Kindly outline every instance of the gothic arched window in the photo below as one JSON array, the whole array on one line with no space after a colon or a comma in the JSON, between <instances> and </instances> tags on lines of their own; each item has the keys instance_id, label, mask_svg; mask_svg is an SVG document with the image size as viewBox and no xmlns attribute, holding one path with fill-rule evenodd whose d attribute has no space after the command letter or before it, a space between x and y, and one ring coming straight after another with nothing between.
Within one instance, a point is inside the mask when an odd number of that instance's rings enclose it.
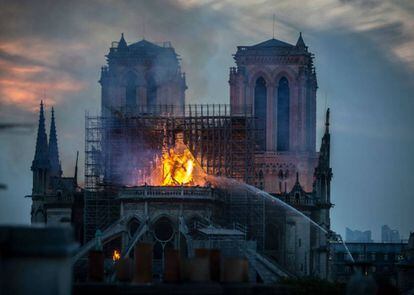
<instances>
[{"instance_id":1,"label":"gothic arched window","mask_svg":"<svg viewBox=\"0 0 414 295\"><path fill-rule=\"evenodd\" d=\"M261 151L266 149L266 123L267 101L267 93L266 82L263 77L259 77L256 81L254 92L254 109L256 121L256 130L257 128L256 143Z\"/></svg>"},{"instance_id":2,"label":"gothic arched window","mask_svg":"<svg viewBox=\"0 0 414 295\"><path fill-rule=\"evenodd\" d=\"M289 83L287 78L283 77L279 80L278 89L277 114L277 151L289 151L289 118L290 106L289 108L290 100L290 96Z\"/></svg>"},{"instance_id":3,"label":"gothic arched window","mask_svg":"<svg viewBox=\"0 0 414 295\"><path fill-rule=\"evenodd\" d=\"M126 106L129 107L135 107L136 105L136 92L137 84L136 86L137 77L133 72L129 72L127 75L126 80Z\"/></svg>"}]
</instances>

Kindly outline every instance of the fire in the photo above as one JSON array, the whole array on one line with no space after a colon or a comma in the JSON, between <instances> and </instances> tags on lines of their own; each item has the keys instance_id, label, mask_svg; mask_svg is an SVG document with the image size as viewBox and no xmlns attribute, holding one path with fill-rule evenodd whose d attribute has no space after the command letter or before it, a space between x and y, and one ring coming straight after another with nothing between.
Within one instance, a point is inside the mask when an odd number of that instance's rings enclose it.
<instances>
[{"instance_id":1,"label":"fire","mask_svg":"<svg viewBox=\"0 0 414 295\"><path fill-rule=\"evenodd\" d=\"M121 257L121 255L119 251L115 249L113 253L112 259L114 262L120 259Z\"/></svg>"},{"instance_id":2,"label":"fire","mask_svg":"<svg viewBox=\"0 0 414 295\"><path fill-rule=\"evenodd\" d=\"M168 186L169 185L186 185L190 184L193 180L193 173L195 160L191 153L186 148L182 153L178 153L173 149L171 149L167 152L163 153L162 160L163 178L162 185Z\"/></svg>"},{"instance_id":3,"label":"fire","mask_svg":"<svg viewBox=\"0 0 414 295\"><path fill-rule=\"evenodd\" d=\"M160 161L156 160L158 164L154 172L151 177L152 181L155 185L171 186L192 185L204 185L205 181L203 176L204 172L184 142L182 134L181 133L176 135L175 146L172 148L164 148Z\"/></svg>"}]
</instances>

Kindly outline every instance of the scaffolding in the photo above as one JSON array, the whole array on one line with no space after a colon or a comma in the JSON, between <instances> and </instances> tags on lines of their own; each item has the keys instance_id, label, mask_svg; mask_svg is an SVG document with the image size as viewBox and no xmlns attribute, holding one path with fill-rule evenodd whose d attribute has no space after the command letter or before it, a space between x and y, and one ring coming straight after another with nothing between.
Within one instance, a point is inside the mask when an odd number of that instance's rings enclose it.
<instances>
[{"instance_id":1,"label":"scaffolding","mask_svg":"<svg viewBox=\"0 0 414 295\"><path fill-rule=\"evenodd\" d=\"M111 110L112 115L108 117L86 115L85 142L85 242L93 237L97 229L103 230L119 217L119 205L116 199L118 189L124 186L140 185L135 179L145 179L155 164L153 160L155 155L159 155L165 145L173 146L176 132L183 133L185 142L205 172L211 175L230 177L249 184L254 183L254 156L257 134L264 131L255 129L257 118L253 117L252 107L246 106L238 111L228 105L186 105L178 108L174 106L161 105ZM243 212L248 214L249 208L243 206Z\"/></svg>"}]
</instances>

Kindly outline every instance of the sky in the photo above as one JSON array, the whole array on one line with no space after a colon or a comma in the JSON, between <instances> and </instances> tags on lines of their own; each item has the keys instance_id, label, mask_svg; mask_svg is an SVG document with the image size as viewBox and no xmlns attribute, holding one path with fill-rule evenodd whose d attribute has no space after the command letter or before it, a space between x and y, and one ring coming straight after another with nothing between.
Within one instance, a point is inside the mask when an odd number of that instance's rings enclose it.
<instances>
[{"instance_id":1,"label":"sky","mask_svg":"<svg viewBox=\"0 0 414 295\"><path fill-rule=\"evenodd\" d=\"M0 190L0 223L30 223L31 199L23 197L31 193L32 177L30 167L34 155L39 103L43 97L46 105L47 124L49 124L51 106L55 108L60 153L64 174L73 176L76 154L80 150L80 167L83 167L85 112L99 113L100 100L99 75L112 41L118 41L123 31L129 44L144 38L154 42L170 41L182 58L182 66L187 75L186 103L229 103L228 68L235 65L232 56L239 45L252 45L271 38L275 13L275 38L295 44L300 31L310 51L314 53L318 82L318 138L322 136L324 112L327 106L331 109L332 166L334 176L332 184L332 229L343 235L347 226L353 229L372 230L374 239L380 240L380 227L385 224L398 229L406 237L414 228L414 175L411 170L414 166L414 29L414 3L410 0L301 0L219 1L211 0L93 1L0 1L0 123L29 123L32 128L0 130L0 183L8 184L7 190Z\"/></svg>"}]
</instances>

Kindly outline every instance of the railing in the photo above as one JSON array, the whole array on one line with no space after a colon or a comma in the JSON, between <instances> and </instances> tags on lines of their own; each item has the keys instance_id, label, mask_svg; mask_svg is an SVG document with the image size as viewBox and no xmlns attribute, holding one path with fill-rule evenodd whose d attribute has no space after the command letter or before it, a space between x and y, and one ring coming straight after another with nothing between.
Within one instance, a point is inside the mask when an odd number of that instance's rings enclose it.
<instances>
[{"instance_id":1,"label":"railing","mask_svg":"<svg viewBox=\"0 0 414 295\"><path fill-rule=\"evenodd\" d=\"M210 187L189 187L181 186L177 187L169 186L142 186L136 187L124 188L119 194L119 198L123 199L124 198L180 198L203 199L216 199L215 195Z\"/></svg>"},{"instance_id":2,"label":"railing","mask_svg":"<svg viewBox=\"0 0 414 295\"><path fill-rule=\"evenodd\" d=\"M151 43L160 47L167 48L172 48L172 46L171 41L165 41L161 42L151 42ZM113 50L111 51L116 52L118 48L119 42L117 41L112 41L111 44L110 50ZM135 43L131 43L127 45L129 46L134 44Z\"/></svg>"},{"instance_id":3,"label":"railing","mask_svg":"<svg viewBox=\"0 0 414 295\"><path fill-rule=\"evenodd\" d=\"M301 197L297 198L294 196L275 196L283 201L291 205L315 205L315 201L313 199L305 197Z\"/></svg>"},{"instance_id":4,"label":"railing","mask_svg":"<svg viewBox=\"0 0 414 295\"><path fill-rule=\"evenodd\" d=\"M127 116L141 115L172 116L197 117L218 117L236 115L248 116L249 117L253 116L252 105L233 106L226 104L188 104L184 105L145 105L125 106L113 108L111 113L120 114Z\"/></svg>"}]
</instances>

